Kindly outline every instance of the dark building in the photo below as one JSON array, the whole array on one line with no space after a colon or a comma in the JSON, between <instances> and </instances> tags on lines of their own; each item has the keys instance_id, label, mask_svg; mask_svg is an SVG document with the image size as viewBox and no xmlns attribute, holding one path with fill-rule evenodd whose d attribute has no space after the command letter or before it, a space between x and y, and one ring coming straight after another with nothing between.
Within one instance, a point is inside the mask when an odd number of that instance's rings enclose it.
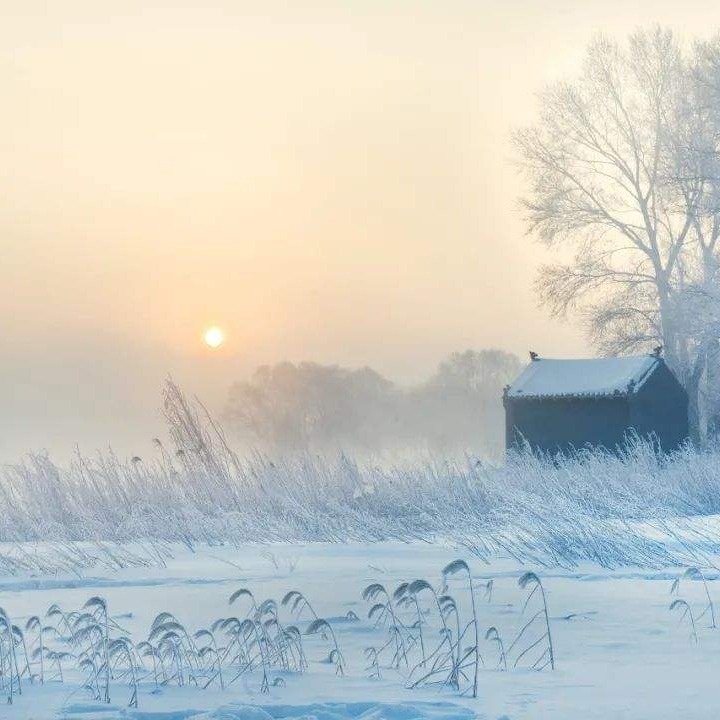
<instances>
[{"instance_id":1,"label":"dark building","mask_svg":"<svg viewBox=\"0 0 720 720\"><path fill-rule=\"evenodd\" d=\"M651 437L665 452L678 448L688 437L687 393L658 354L633 357L569 360L540 358L531 352L532 361L516 380L504 390L504 402L506 417L506 449L519 449L529 445L533 450L554 453L592 446L614 451L621 449L629 436Z\"/></svg>"}]
</instances>

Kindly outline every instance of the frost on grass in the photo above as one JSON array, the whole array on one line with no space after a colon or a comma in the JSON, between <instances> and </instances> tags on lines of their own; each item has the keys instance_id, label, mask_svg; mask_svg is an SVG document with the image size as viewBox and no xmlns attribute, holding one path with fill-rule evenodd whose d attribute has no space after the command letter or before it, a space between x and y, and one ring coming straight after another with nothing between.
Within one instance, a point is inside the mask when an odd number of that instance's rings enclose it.
<instances>
[{"instance_id":1,"label":"frost on grass","mask_svg":"<svg viewBox=\"0 0 720 720\"><path fill-rule=\"evenodd\" d=\"M0 551L0 571L7 573L66 571L76 572L98 563L119 568L144 564L163 565L168 555L167 543L180 542L191 548L200 543L415 540L441 538L465 547L485 561L500 554L536 566L573 567L586 560L608 568L623 567L710 566L710 556L720 551L720 527L701 518L720 511L720 451L697 452L688 448L668 458L658 457L650 445L638 442L618 457L583 449L570 458L541 458L526 454L514 456L503 466L494 466L470 456L458 461L421 460L394 465L359 464L344 455L331 460L309 455L270 459L260 454L241 459L232 449L219 426L171 382L165 388L165 412L171 442L156 440L154 456L123 461L112 453L90 457L78 456L66 467L57 467L46 455L31 455L22 464L0 468L0 542L38 541L37 552L14 544ZM297 561L290 561L284 571L292 575ZM268 561L276 565L278 559L268 552ZM129 541L141 541L128 550Z\"/></svg>"},{"instance_id":2,"label":"frost on grass","mask_svg":"<svg viewBox=\"0 0 720 720\"><path fill-rule=\"evenodd\" d=\"M93 595L78 609L65 609L55 602L42 617L35 615L26 620L25 629L13 624L8 614L0 608L0 689L10 705L23 693L31 701L38 687L50 681L74 685L73 697L82 696L95 707L114 703L138 709L143 698L175 687L193 691L223 691L234 685L268 695L273 687L280 693L290 678L313 672L312 663L332 665L339 683L344 683L349 664L343 648L343 636L333 621L318 617L303 592L290 590L279 604L274 598L259 599L249 587L240 587L228 596L228 615L208 620L205 626L194 628L169 609L158 612L145 635L138 638L121 626L105 598ZM481 673L511 670L519 666L539 671L554 668L549 618L542 583L535 573L526 573L518 579L521 589L533 588L514 623L524 623L511 646L506 651L496 625L481 631L483 609L469 564L457 559L443 568L436 583L423 579L403 581L392 591L376 581L367 586L361 595L370 607L365 621L353 614L353 623L364 623L366 632L386 640L363 650L364 659L352 658L359 666L363 661L368 679L379 680L386 674L409 689L428 687L477 698ZM536 590L542 598L543 628L536 643L526 633L538 615L525 622L523 615ZM480 642L491 641L500 649L501 662L494 667L485 665ZM299 619L305 609L314 618Z\"/></svg>"},{"instance_id":3,"label":"frost on grass","mask_svg":"<svg viewBox=\"0 0 720 720\"><path fill-rule=\"evenodd\" d=\"M380 679L383 666L405 674L409 688L428 687L447 688L474 698L478 697L481 670L492 669L486 664L481 651L481 640L490 641L500 648L500 661L495 668L508 671L507 655L513 652L514 660L512 667L528 667L534 670L555 669L546 600L541 581L535 573L526 573L517 581L523 590L531 583L533 587L525 602L520 618L523 624L507 653L497 627L493 626L481 631L483 610L479 602L478 587L485 587L485 597L488 603L487 583L478 582L466 561L458 559L443 567L440 585L434 587L427 579L416 579L400 583L392 593L381 583L373 582L363 590L363 598L369 605L368 618L376 628L387 628L387 637L381 645L365 647L366 669L372 679ZM522 617L538 587L542 598L542 608L526 622ZM541 613L545 620L538 638L532 636ZM454 576L459 576L452 590L449 585Z\"/></svg>"}]
</instances>

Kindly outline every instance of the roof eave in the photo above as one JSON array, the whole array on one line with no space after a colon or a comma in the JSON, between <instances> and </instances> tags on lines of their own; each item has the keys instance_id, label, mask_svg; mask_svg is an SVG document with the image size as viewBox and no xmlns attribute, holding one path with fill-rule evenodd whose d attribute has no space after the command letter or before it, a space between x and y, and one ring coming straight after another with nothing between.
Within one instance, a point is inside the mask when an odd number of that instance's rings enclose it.
<instances>
[{"instance_id":1,"label":"roof eave","mask_svg":"<svg viewBox=\"0 0 720 720\"><path fill-rule=\"evenodd\" d=\"M509 400L561 400L584 399L627 399L637 391L632 392L628 391L621 392L617 391L610 393L574 393L552 394L507 394Z\"/></svg>"}]
</instances>

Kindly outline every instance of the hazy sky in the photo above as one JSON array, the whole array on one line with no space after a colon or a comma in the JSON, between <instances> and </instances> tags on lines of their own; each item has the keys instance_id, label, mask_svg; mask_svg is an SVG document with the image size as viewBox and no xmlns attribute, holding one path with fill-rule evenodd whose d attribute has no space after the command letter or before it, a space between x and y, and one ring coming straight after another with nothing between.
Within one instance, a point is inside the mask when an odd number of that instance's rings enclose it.
<instances>
[{"instance_id":1,"label":"hazy sky","mask_svg":"<svg viewBox=\"0 0 720 720\"><path fill-rule=\"evenodd\" d=\"M687 37L720 27L717 2L566 0L528 2L357 0L318 3L227 0L155 3L144 0L0 0L0 72L3 100L0 116L0 461L41 446L65 456L76 441L86 451L112 443L123 453L142 452L160 431L159 390L167 373L217 409L229 384L265 362L308 359L353 366L369 364L401 383L422 379L452 350L498 346L524 354L529 347L553 356L590 353L578 327L556 323L537 307L530 287L538 264L550 256L525 234L515 204L521 185L510 162L509 131L533 119L535 94L546 82L573 72L589 39L598 29L621 35L652 20L671 25ZM202 329L213 322L225 328L229 342L218 352L201 344Z\"/></svg>"}]
</instances>

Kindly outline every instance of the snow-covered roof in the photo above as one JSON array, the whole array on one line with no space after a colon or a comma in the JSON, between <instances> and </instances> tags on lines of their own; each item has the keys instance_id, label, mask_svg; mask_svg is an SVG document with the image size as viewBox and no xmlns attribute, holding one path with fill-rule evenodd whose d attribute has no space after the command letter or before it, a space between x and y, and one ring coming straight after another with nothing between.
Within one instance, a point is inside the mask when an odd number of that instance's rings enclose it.
<instances>
[{"instance_id":1,"label":"snow-covered roof","mask_svg":"<svg viewBox=\"0 0 720 720\"><path fill-rule=\"evenodd\" d=\"M636 391L660 361L657 357L649 355L642 356L590 359L548 359L540 358L532 361L508 389L508 397L522 398L577 397L597 397L617 395L625 395L632 391Z\"/></svg>"}]
</instances>

